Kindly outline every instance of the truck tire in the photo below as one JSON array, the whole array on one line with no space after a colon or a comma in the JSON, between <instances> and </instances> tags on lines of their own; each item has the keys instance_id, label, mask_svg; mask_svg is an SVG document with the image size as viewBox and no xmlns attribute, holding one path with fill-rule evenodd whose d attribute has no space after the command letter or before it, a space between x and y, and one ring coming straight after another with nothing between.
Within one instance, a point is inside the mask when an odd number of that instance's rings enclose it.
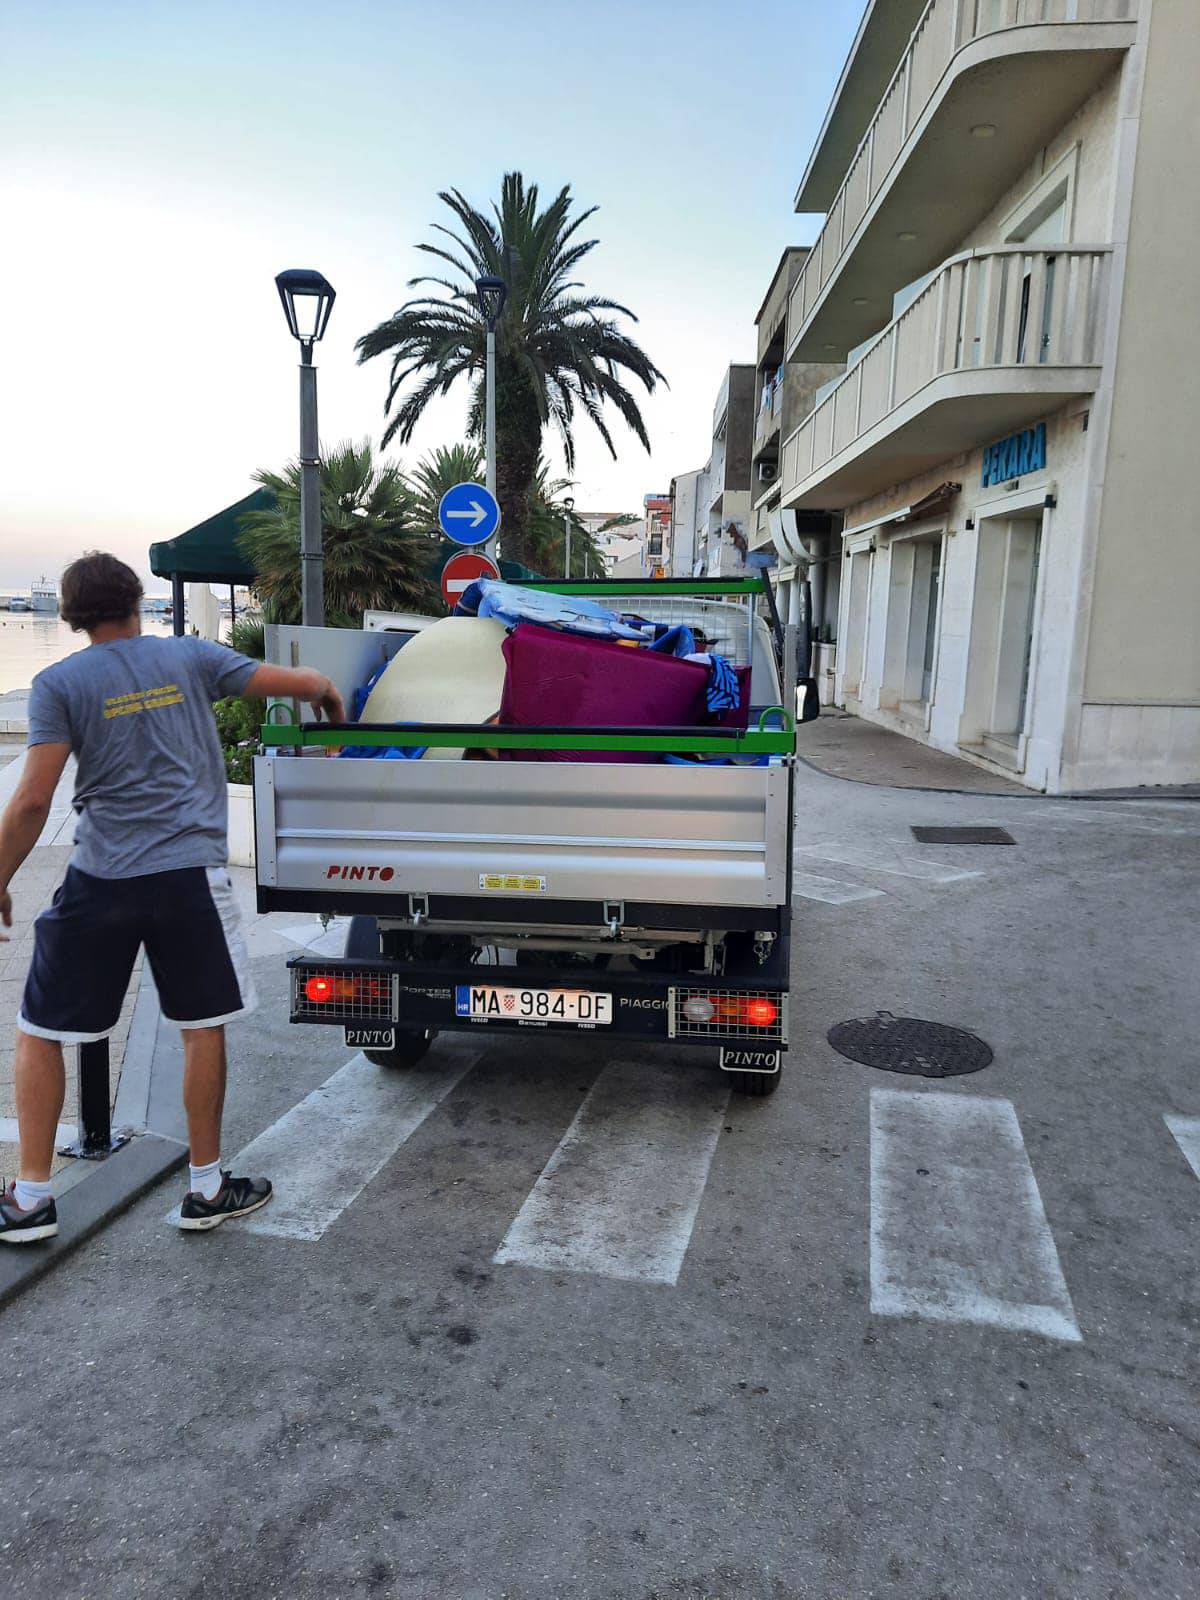
<instances>
[{"instance_id":1,"label":"truck tire","mask_svg":"<svg viewBox=\"0 0 1200 1600\"><path fill-rule=\"evenodd\" d=\"M391 1050L368 1050L364 1052L368 1060L381 1067L397 1070L412 1068L420 1062L428 1051L436 1035L436 1029L418 1031L396 1029L396 1043Z\"/></svg>"},{"instance_id":2,"label":"truck tire","mask_svg":"<svg viewBox=\"0 0 1200 1600\"><path fill-rule=\"evenodd\" d=\"M763 1097L773 1094L779 1086L782 1075L782 1067L775 1073L735 1072L729 1074L733 1092L750 1097Z\"/></svg>"},{"instance_id":3,"label":"truck tire","mask_svg":"<svg viewBox=\"0 0 1200 1600\"><path fill-rule=\"evenodd\" d=\"M408 1069L418 1064L426 1054L436 1036L436 1030L404 1030L397 1027L394 1047L389 1050L368 1050L363 1053L375 1065L396 1070ZM370 960L379 957L381 950L377 919L367 916L356 916L351 919L345 946L346 958Z\"/></svg>"}]
</instances>

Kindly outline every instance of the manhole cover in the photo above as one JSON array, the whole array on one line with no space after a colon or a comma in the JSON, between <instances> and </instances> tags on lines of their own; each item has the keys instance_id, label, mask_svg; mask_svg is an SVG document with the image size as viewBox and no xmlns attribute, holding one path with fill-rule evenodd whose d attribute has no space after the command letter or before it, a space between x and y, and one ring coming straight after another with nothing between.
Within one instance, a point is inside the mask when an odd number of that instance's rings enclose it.
<instances>
[{"instance_id":1,"label":"manhole cover","mask_svg":"<svg viewBox=\"0 0 1200 1600\"><path fill-rule=\"evenodd\" d=\"M958 844L977 845L1015 845L1015 839L1006 829L993 826L912 826L911 831L915 839L922 843L948 845Z\"/></svg>"},{"instance_id":2,"label":"manhole cover","mask_svg":"<svg viewBox=\"0 0 1200 1600\"><path fill-rule=\"evenodd\" d=\"M897 1017L887 1012L879 1012L874 1017L854 1019L837 1024L829 1030L827 1037L832 1047L845 1057L879 1069L896 1073L937 1078L973 1073L986 1067L993 1059L992 1049L974 1034L965 1030L921 1019Z\"/></svg>"}]
</instances>

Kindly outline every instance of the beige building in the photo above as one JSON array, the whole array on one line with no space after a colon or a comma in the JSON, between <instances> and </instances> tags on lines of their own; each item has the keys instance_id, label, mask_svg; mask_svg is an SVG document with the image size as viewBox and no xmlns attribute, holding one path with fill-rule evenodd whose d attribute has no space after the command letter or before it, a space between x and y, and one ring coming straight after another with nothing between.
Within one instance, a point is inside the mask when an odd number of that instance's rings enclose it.
<instances>
[{"instance_id":1,"label":"beige building","mask_svg":"<svg viewBox=\"0 0 1200 1600\"><path fill-rule=\"evenodd\" d=\"M842 522L836 616L835 697L859 714L1047 791L1200 781L1200 539L1193 525L1190 423L1200 412L1200 328L1194 306L1200 239L1200 183L1196 176L1196 86L1200 79L1200 4L1195 0L871 0L796 196L797 211L824 213L824 224L787 288L786 362L847 364L792 427L781 426L779 508L801 514L836 513ZM804 568L813 553L785 515L780 556Z\"/></svg>"}]
</instances>

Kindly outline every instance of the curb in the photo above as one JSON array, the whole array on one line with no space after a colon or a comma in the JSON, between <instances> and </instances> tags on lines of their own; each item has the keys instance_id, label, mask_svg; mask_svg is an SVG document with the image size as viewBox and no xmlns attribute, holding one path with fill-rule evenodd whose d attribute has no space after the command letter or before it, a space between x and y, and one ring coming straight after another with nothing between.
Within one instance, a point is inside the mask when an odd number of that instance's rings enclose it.
<instances>
[{"instance_id":1,"label":"curb","mask_svg":"<svg viewBox=\"0 0 1200 1600\"><path fill-rule=\"evenodd\" d=\"M136 1137L104 1161L94 1164L94 1171L70 1189L70 1200L56 1239L45 1245L8 1246L0 1260L0 1308L67 1259L77 1248L160 1181L187 1161L188 1149L174 1139L149 1132Z\"/></svg>"},{"instance_id":2,"label":"curb","mask_svg":"<svg viewBox=\"0 0 1200 1600\"><path fill-rule=\"evenodd\" d=\"M45 1245L0 1247L0 1308L6 1305L64 1261L74 1251L166 1177L186 1163L188 1154L181 1090L183 1057L181 1039L162 1028L156 988L146 969L135 1004L114 1111L113 1126L130 1135L129 1143L99 1162L78 1161L55 1180L55 1192L60 1204L59 1235Z\"/></svg>"}]
</instances>

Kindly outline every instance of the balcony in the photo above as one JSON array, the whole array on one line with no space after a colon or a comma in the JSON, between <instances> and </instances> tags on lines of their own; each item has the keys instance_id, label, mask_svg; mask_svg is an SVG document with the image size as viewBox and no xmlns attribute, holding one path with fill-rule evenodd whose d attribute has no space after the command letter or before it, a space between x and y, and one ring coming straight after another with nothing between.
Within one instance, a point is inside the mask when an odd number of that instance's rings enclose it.
<instances>
[{"instance_id":1,"label":"balcony","mask_svg":"<svg viewBox=\"0 0 1200 1600\"><path fill-rule=\"evenodd\" d=\"M783 382L778 383L768 404L760 406L756 418L754 441L754 456L758 454L772 438L778 434L783 404Z\"/></svg>"},{"instance_id":2,"label":"balcony","mask_svg":"<svg viewBox=\"0 0 1200 1600\"><path fill-rule=\"evenodd\" d=\"M965 253L947 260L919 296L896 317L782 445L783 506L834 509L851 505L960 453L1030 424L1076 395L1094 392L1098 380L1111 248L1077 245L1035 251L1019 246Z\"/></svg>"},{"instance_id":3,"label":"balcony","mask_svg":"<svg viewBox=\"0 0 1200 1600\"><path fill-rule=\"evenodd\" d=\"M996 202L1075 110L1114 69L1134 41L1139 0L929 0L789 296L789 360L827 361L869 338L896 291L943 260ZM979 128L991 130L986 138L971 136Z\"/></svg>"}]
</instances>

